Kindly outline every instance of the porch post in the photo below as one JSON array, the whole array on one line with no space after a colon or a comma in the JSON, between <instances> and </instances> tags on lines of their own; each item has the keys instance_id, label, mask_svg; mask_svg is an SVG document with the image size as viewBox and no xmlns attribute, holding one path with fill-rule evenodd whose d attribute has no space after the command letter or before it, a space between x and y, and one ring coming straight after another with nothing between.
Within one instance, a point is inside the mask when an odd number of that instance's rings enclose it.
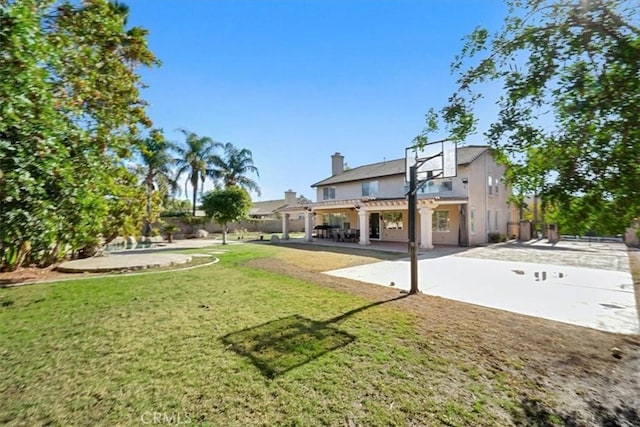
<instances>
[{"instance_id":1,"label":"porch post","mask_svg":"<svg viewBox=\"0 0 640 427\"><path fill-rule=\"evenodd\" d=\"M368 213L364 207L361 207L358 213L359 217L359 222L360 236L359 245L370 245L369 236L369 218Z\"/></svg>"},{"instance_id":2,"label":"porch post","mask_svg":"<svg viewBox=\"0 0 640 427\"><path fill-rule=\"evenodd\" d=\"M312 241L312 212L310 211L305 211L304 225L305 233L305 241L310 242Z\"/></svg>"},{"instance_id":3,"label":"porch post","mask_svg":"<svg viewBox=\"0 0 640 427\"><path fill-rule=\"evenodd\" d=\"M284 240L288 240L289 238L289 223L290 215L289 213L285 213L282 217L282 239Z\"/></svg>"},{"instance_id":4,"label":"porch post","mask_svg":"<svg viewBox=\"0 0 640 427\"><path fill-rule=\"evenodd\" d=\"M420 219L420 248L427 249L433 249L432 238L432 216L433 212L432 208L428 207L422 207L419 209Z\"/></svg>"}]
</instances>

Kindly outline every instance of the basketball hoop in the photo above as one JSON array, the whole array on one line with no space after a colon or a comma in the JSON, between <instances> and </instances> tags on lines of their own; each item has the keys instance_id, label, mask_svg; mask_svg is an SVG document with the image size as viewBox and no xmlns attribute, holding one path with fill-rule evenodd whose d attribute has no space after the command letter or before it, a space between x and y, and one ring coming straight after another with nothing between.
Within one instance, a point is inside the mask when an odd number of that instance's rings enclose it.
<instances>
[{"instance_id":1,"label":"basketball hoop","mask_svg":"<svg viewBox=\"0 0 640 427\"><path fill-rule=\"evenodd\" d=\"M417 248L416 244L417 192L428 180L434 179L455 177L457 173L457 144L449 139L430 143L420 148L416 146L410 147L405 150L406 166L406 180L409 184L408 201L408 249L410 257L410 269L411 287L409 293L414 294L419 293L418 282Z\"/></svg>"},{"instance_id":2,"label":"basketball hoop","mask_svg":"<svg viewBox=\"0 0 640 427\"><path fill-rule=\"evenodd\" d=\"M415 146L406 148L405 153L406 182L410 182L410 166L418 166L417 175L418 181L441 178L449 178L457 176L457 145L454 141L448 140L442 140L426 144L422 149Z\"/></svg>"}]
</instances>

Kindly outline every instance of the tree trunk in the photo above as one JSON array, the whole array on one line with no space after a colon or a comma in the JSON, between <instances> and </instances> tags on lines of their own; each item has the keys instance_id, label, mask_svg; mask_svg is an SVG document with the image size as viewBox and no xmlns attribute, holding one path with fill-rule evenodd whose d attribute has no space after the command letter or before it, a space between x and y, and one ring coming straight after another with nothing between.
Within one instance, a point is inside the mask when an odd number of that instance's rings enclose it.
<instances>
[{"instance_id":1,"label":"tree trunk","mask_svg":"<svg viewBox=\"0 0 640 427\"><path fill-rule=\"evenodd\" d=\"M227 230L226 223L225 223L223 224L222 225L223 241L223 245L226 245Z\"/></svg>"},{"instance_id":2,"label":"tree trunk","mask_svg":"<svg viewBox=\"0 0 640 427\"><path fill-rule=\"evenodd\" d=\"M192 179L193 193L193 198L192 210L192 214L195 218L196 214L196 205L197 185L197 180L196 178L195 183Z\"/></svg>"}]
</instances>

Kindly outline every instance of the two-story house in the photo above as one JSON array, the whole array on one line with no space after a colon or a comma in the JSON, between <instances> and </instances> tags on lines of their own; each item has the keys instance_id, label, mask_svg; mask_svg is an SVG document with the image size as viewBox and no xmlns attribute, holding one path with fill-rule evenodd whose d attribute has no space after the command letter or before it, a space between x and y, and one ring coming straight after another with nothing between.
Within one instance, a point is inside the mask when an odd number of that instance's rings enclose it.
<instances>
[{"instance_id":1,"label":"two-story house","mask_svg":"<svg viewBox=\"0 0 640 427\"><path fill-rule=\"evenodd\" d=\"M511 218L511 210L508 203L510 190L503 182L505 167L496 163L491 149L487 146L459 146L457 154L458 172L456 177L429 181L418 192L418 231L420 248L430 248L437 244L468 246L487 242L489 233L507 234L507 225ZM325 225L342 229L358 229L360 236L359 243L365 245L373 240L394 241L407 241L408 209L406 194L405 159L390 160L345 170L343 156L339 152L331 156L332 175L312 185L316 189L317 201L306 206L308 216L312 216L316 225ZM307 240L311 239L312 218L308 218L306 230Z\"/></svg>"}]
</instances>

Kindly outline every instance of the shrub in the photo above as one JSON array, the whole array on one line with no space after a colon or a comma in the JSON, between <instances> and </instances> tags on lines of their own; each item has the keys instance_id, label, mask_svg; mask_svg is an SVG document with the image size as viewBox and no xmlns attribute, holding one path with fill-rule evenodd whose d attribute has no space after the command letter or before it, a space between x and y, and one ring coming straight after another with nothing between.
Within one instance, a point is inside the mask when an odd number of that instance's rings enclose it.
<instances>
[{"instance_id":1,"label":"shrub","mask_svg":"<svg viewBox=\"0 0 640 427\"><path fill-rule=\"evenodd\" d=\"M180 227L179 229L175 224L166 224L163 228L163 232L166 234L168 242L171 243L173 242L173 234L174 234L180 231Z\"/></svg>"},{"instance_id":2,"label":"shrub","mask_svg":"<svg viewBox=\"0 0 640 427\"><path fill-rule=\"evenodd\" d=\"M506 242L508 239L507 235L498 233L497 232L493 232L488 234L488 239L489 243L495 243Z\"/></svg>"}]
</instances>

